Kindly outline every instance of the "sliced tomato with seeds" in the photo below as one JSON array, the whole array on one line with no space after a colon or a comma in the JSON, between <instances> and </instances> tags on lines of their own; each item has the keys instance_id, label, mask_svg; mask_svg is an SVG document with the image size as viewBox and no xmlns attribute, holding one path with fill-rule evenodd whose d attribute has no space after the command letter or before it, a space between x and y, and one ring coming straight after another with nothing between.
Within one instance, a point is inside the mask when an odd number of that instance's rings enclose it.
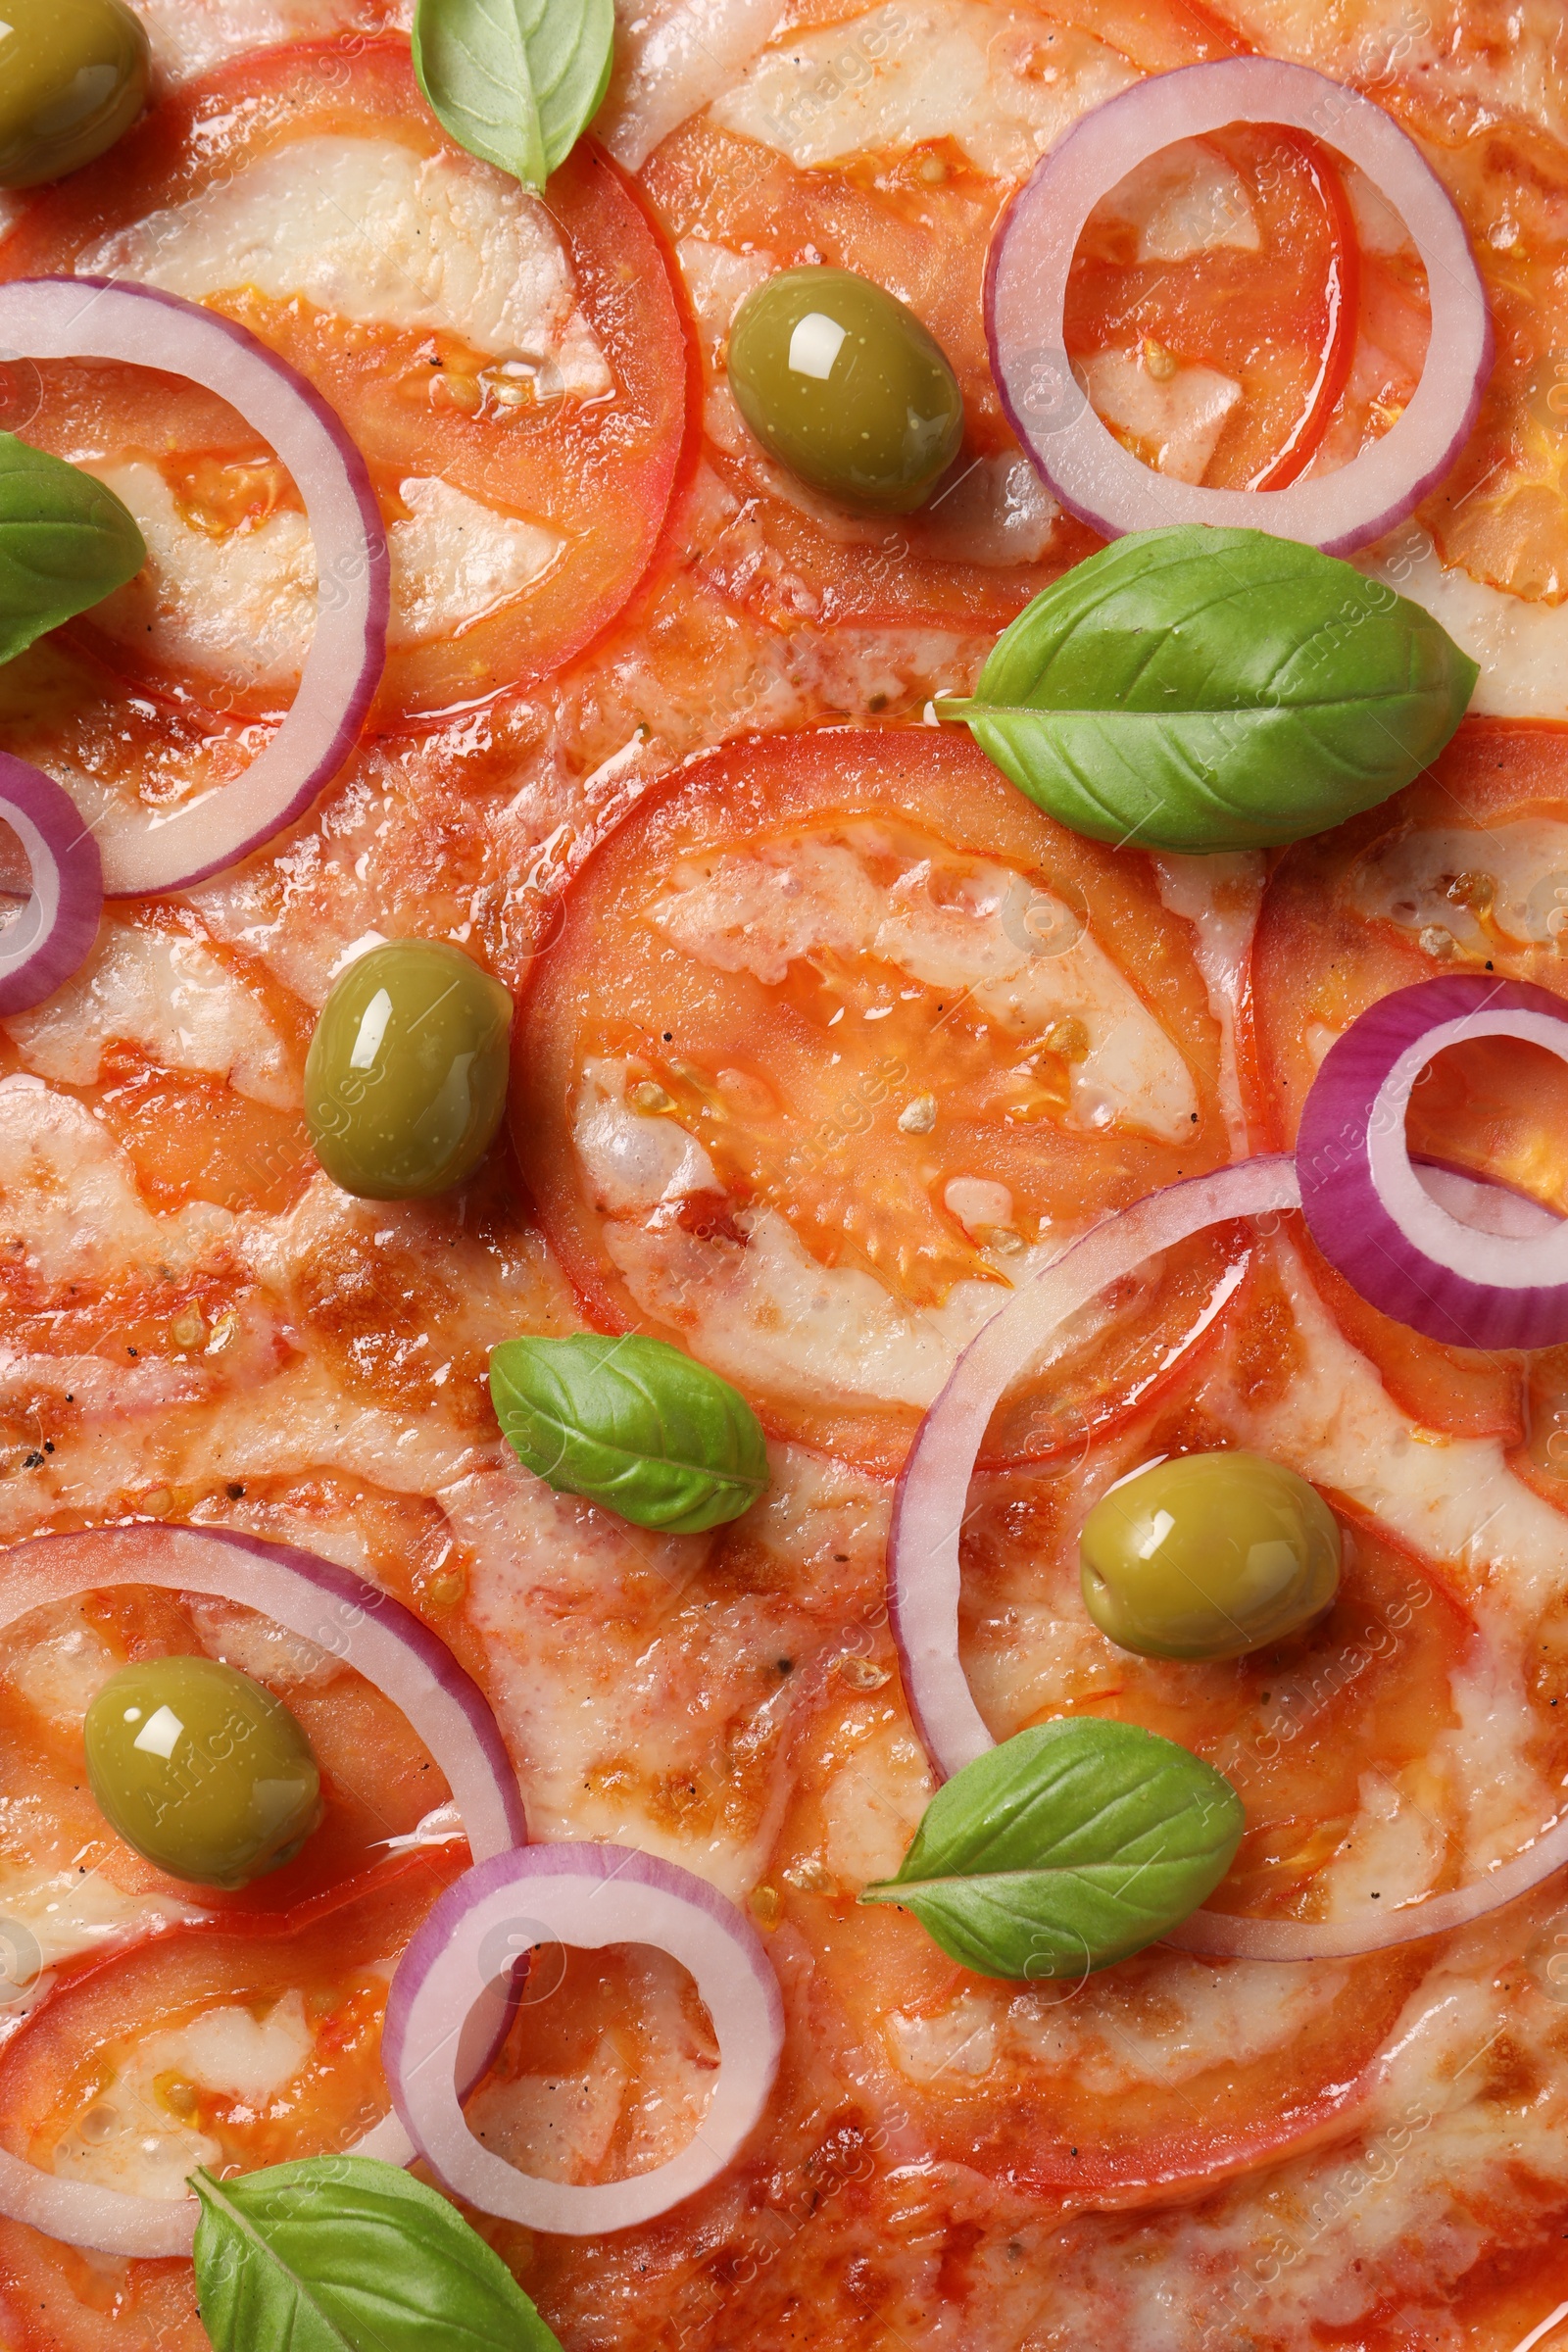
<instances>
[{"instance_id":1,"label":"sliced tomato with seeds","mask_svg":"<svg viewBox=\"0 0 1568 2352\"><path fill-rule=\"evenodd\" d=\"M1011 788L968 740L922 728L812 731L733 743L641 802L579 873L517 1025L512 1113L514 1145L546 1227L596 1324L671 1335L741 1387L772 1426L892 1467L964 1343L1017 1279L1100 1214L1229 1157L1217 1088L1220 1043L1186 923L1164 909L1144 857L1106 851L1057 827ZM1240 1241L1210 1237L1142 1271L1067 1333L1044 1380L1007 1404L991 1439L1004 1453L1050 1453L1145 1399L1215 1324L1238 1281Z\"/></svg>"},{"instance_id":2,"label":"sliced tomato with seeds","mask_svg":"<svg viewBox=\"0 0 1568 2352\"><path fill-rule=\"evenodd\" d=\"M727 593L786 625L911 625L996 633L1046 584L1100 544L1084 527L1058 514L1001 414L984 344L981 293L986 249L1008 187L980 171L949 140L928 141L895 156L857 158L847 169L808 170L704 118L667 138L643 170L642 180L674 240L697 322L706 378L707 456L733 500L737 518L703 551L703 566ZM778 270L824 264L849 269L896 292L931 330L954 368L965 402L963 453L923 511L904 517L867 517L818 496L766 459L741 418L723 374L729 324L744 295Z\"/></svg>"},{"instance_id":3,"label":"sliced tomato with seeds","mask_svg":"<svg viewBox=\"0 0 1568 2352\"><path fill-rule=\"evenodd\" d=\"M183 2180L197 2163L250 2169L349 2146L387 2112L389 2100L380 2059L380 2028L392 1964L461 1864L451 1858L425 1856L424 1870L286 1938L181 1933L78 1969L52 1991L6 2045L1 2062L8 2146L45 2169L157 2195L159 2175Z\"/></svg>"},{"instance_id":4,"label":"sliced tomato with seeds","mask_svg":"<svg viewBox=\"0 0 1568 2352\"><path fill-rule=\"evenodd\" d=\"M1305 1093L1329 1046L1365 1007L1391 992L1455 970L1521 978L1568 997L1562 939L1568 897L1568 736L1557 729L1471 722L1429 773L1384 807L1284 854L1266 892L1252 958L1251 1050L1258 1114L1277 1149L1293 1146ZM1413 1093L1406 1132L1414 1154L1486 1174L1568 1212L1568 1191L1557 1142L1568 1119L1568 1070L1540 1049L1484 1039L1441 1054ZM1498 1436L1514 1444L1525 1434L1525 1360L1515 1352L1448 1348L1391 1320L1313 1259L1314 1276L1347 1335L1376 1365L1395 1399L1429 1428L1454 1435Z\"/></svg>"},{"instance_id":5,"label":"sliced tomato with seeds","mask_svg":"<svg viewBox=\"0 0 1568 2352\"><path fill-rule=\"evenodd\" d=\"M692 360L665 250L633 187L591 142L581 143L539 199L447 141L416 88L406 41L300 45L242 58L154 110L117 151L115 172L72 180L35 202L0 252L4 276L112 270L207 302L248 326L318 385L365 454L389 526L393 565L392 654L376 715L384 726L547 675L608 625L641 583L660 538L685 448ZM61 364L39 368L44 398L27 437L104 474L139 514L153 557L151 568L76 633L121 669L202 703L265 712L287 707L314 611L314 569L297 489L253 431L213 396L144 370Z\"/></svg>"},{"instance_id":6,"label":"sliced tomato with seeds","mask_svg":"<svg viewBox=\"0 0 1568 2352\"><path fill-rule=\"evenodd\" d=\"M1281 489L1310 469L1343 465L1389 428L1420 380L1430 320L1424 271L1399 220L1366 181L1311 137L1263 125L1235 125L1208 138L1184 141L1146 161L1095 209L1080 240L1068 288L1066 347L1092 403L1115 435L1152 466L1185 480L1237 489Z\"/></svg>"}]
</instances>

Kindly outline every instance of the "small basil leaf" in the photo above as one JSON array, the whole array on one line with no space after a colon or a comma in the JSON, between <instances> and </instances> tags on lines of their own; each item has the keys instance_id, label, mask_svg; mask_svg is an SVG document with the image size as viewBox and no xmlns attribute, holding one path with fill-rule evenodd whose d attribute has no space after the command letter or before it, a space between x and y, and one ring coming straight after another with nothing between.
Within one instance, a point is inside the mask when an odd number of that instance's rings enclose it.
<instances>
[{"instance_id":1,"label":"small basil leaf","mask_svg":"<svg viewBox=\"0 0 1568 2352\"><path fill-rule=\"evenodd\" d=\"M638 1335L614 1338L584 1334L563 1339L526 1337L497 1346L490 1358L490 1391L504 1435L524 1464L555 1488L587 1496L642 1526L667 1533L697 1533L740 1515L765 1491L769 1477L763 1433L750 1407L731 1386L668 1343Z\"/></svg>"},{"instance_id":2,"label":"small basil leaf","mask_svg":"<svg viewBox=\"0 0 1568 2352\"><path fill-rule=\"evenodd\" d=\"M963 1768L933 1798L897 1878L866 1887L860 1901L895 1903L911 1910L949 1956L978 1974L1005 1978L1076 1977L1118 1961L1157 1938L1199 1906L1226 1875L1246 1819L1238 1794L1221 1774L1178 1744L1135 1726L1077 1717L1024 1731Z\"/></svg>"},{"instance_id":3,"label":"small basil leaf","mask_svg":"<svg viewBox=\"0 0 1568 2352\"><path fill-rule=\"evenodd\" d=\"M613 58L613 0L417 0L413 28L414 61L420 87L443 128L467 151L497 166L536 192L565 158L603 101Z\"/></svg>"},{"instance_id":4,"label":"small basil leaf","mask_svg":"<svg viewBox=\"0 0 1568 2352\"><path fill-rule=\"evenodd\" d=\"M463 2346L463 2352L560 2352L559 2342L499 2258L445 2198L394 2166L356 2156L308 2158L221 2181L200 2169L191 2178L202 2208L195 2238L194 2259L201 2321L217 2352L261 2352L265 2346L292 2352L430 2352L431 2346Z\"/></svg>"},{"instance_id":5,"label":"small basil leaf","mask_svg":"<svg viewBox=\"0 0 1568 2352\"><path fill-rule=\"evenodd\" d=\"M1126 536L1073 568L1034 599L996 643L971 699L939 704L941 716L965 720L981 747L1025 794L1073 830L1122 846L1208 853L1287 843L1328 828L1389 798L1431 762L1457 728L1479 671L1427 612L1343 562L1297 543L1250 530L1181 526Z\"/></svg>"},{"instance_id":6,"label":"small basil leaf","mask_svg":"<svg viewBox=\"0 0 1568 2352\"><path fill-rule=\"evenodd\" d=\"M12 660L38 637L97 604L135 575L146 561L146 548L136 522L122 503L92 475L7 433L0 433L0 662Z\"/></svg>"}]
</instances>

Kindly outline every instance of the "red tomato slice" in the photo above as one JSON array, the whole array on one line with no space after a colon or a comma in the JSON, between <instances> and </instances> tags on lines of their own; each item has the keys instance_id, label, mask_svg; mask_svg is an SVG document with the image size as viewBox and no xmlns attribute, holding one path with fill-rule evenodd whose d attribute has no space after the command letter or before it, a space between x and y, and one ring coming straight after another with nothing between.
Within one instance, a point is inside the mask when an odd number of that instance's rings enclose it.
<instances>
[{"instance_id":1,"label":"red tomato slice","mask_svg":"<svg viewBox=\"0 0 1568 2352\"><path fill-rule=\"evenodd\" d=\"M1445 972L1467 969L1525 979L1568 997L1559 938L1568 893L1568 736L1554 728L1476 722L1466 726L1435 769L1386 806L1284 854L1267 889L1252 959L1252 1047L1259 1117L1277 1149L1293 1145L1305 1092L1328 1046L1363 1009L1388 993ZM1559 1143L1568 1121L1568 1070L1542 1052L1486 1041L1443 1054L1413 1098L1407 1130L1413 1152L1489 1173L1568 1211ZM1395 1400L1424 1424L1448 1434L1520 1440L1525 1431L1524 1363L1516 1353L1449 1348L1393 1322L1314 1260L1315 1278L1347 1336L1375 1363Z\"/></svg>"},{"instance_id":2,"label":"red tomato slice","mask_svg":"<svg viewBox=\"0 0 1568 2352\"><path fill-rule=\"evenodd\" d=\"M881 171L802 170L780 155L700 119L665 139L641 175L680 252L698 318L708 385L708 455L738 511L705 555L705 569L734 597L782 624L921 625L995 635L1042 587L1100 544L1082 525L1054 514L1001 413L984 342L981 294L986 248L1009 189L977 170L946 139L899 153ZM965 400L965 446L951 474L922 513L867 518L816 496L767 461L740 419L722 373L729 318L740 293L777 270L823 263L855 270L897 292L931 330L953 365ZM701 257L716 248L731 259L706 301L709 267Z\"/></svg>"},{"instance_id":3,"label":"red tomato slice","mask_svg":"<svg viewBox=\"0 0 1568 2352\"><path fill-rule=\"evenodd\" d=\"M592 143L580 144L538 203L447 141L418 92L403 40L295 46L241 58L154 111L116 152L114 172L74 178L36 202L0 252L0 274L57 273L104 263L201 297L249 326L317 384L348 425L369 464L394 545L393 650L376 715L383 727L544 676L580 650L622 610L647 572L663 527L686 438L692 361L665 251L631 185ZM45 398L27 435L74 461L134 465L166 531L207 546L230 593L257 532L292 530L299 498L285 472L229 409L184 384L138 370L60 365L40 369ZM221 708L277 710L293 694L284 621L264 674L204 658L203 614L172 632L133 588L82 636L120 667ZM287 249L290 152L304 192L324 191L311 235L339 235L327 258ZM257 592L261 630L291 607L282 552ZM442 295L441 267L474 277ZM525 285L542 287L539 316L526 313ZM364 228L332 224L365 206ZM463 325L504 347L477 348ZM285 250L269 275L269 242ZM449 569L455 544L469 571Z\"/></svg>"},{"instance_id":4,"label":"red tomato slice","mask_svg":"<svg viewBox=\"0 0 1568 2352\"><path fill-rule=\"evenodd\" d=\"M1059 828L1011 788L964 736L919 728L807 732L734 743L651 794L599 849L575 881L517 1027L511 1120L526 1182L592 1320L605 1329L644 1328L679 1339L744 1390L772 1426L890 1467L964 1341L1013 1278L1103 1211L1230 1156L1215 1090L1220 1044L1186 924L1165 910L1142 856L1111 853ZM1146 1399L1216 1318L1241 1274L1235 1239L1208 1239L1145 1273L1092 1315L1043 1381L1004 1410L991 1443L1005 1455L1048 1453Z\"/></svg>"},{"instance_id":5,"label":"red tomato slice","mask_svg":"<svg viewBox=\"0 0 1568 2352\"><path fill-rule=\"evenodd\" d=\"M1094 404L1119 438L1152 466L1219 487L1276 489L1299 477L1322 450L1338 465L1388 428L1419 379L1429 320L1424 275L1412 246L1363 253L1343 169L1317 141L1267 126L1236 126L1203 140L1187 141L1150 160L1096 210L1081 238L1068 288L1067 346ZM1365 355L1352 385L1358 342Z\"/></svg>"}]
</instances>

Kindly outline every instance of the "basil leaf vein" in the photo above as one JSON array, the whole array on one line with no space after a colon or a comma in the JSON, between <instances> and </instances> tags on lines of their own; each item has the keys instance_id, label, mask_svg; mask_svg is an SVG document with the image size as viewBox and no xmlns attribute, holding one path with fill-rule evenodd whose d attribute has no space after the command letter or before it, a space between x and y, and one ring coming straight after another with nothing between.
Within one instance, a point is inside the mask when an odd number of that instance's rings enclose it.
<instances>
[{"instance_id":1,"label":"basil leaf vein","mask_svg":"<svg viewBox=\"0 0 1568 2352\"><path fill-rule=\"evenodd\" d=\"M1039 594L995 644L971 697L938 704L940 715L967 723L984 752L1029 797L1071 829L1120 845L1209 853L1288 843L1333 826L1397 792L1434 760L1459 724L1479 677L1477 666L1423 609L1339 560L1255 530L1180 526L1122 537Z\"/></svg>"},{"instance_id":2,"label":"basil leaf vein","mask_svg":"<svg viewBox=\"0 0 1568 2352\"><path fill-rule=\"evenodd\" d=\"M497 1346L490 1358L490 1392L504 1435L524 1464L554 1487L602 1502L636 1524L667 1533L698 1533L741 1514L765 1491L769 1478L763 1432L746 1401L728 1383L667 1343L637 1334L618 1338L583 1334L562 1339L525 1337Z\"/></svg>"},{"instance_id":3,"label":"basil leaf vein","mask_svg":"<svg viewBox=\"0 0 1568 2352\"><path fill-rule=\"evenodd\" d=\"M939 1945L962 1966L994 1978L1072 1977L1109 1965L1158 1938L1204 1901L1229 1869L1246 1823L1241 1801L1224 1776L1178 1744L1134 1726L1080 1717L1025 1730L962 1769L935 1796L897 1876L866 1887L861 1902L901 1904L915 1914Z\"/></svg>"},{"instance_id":4,"label":"basil leaf vein","mask_svg":"<svg viewBox=\"0 0 1568 2352\"><path fill-rule=\"evenodd\" d=\"M134 518L114 493L88 473L7 433L0 433L0 662L10 661L42 635L98 603L134 576L146 561L146 547Z\"/></svg>"},{"instance_id":5,"label":"basil leaf vein","mask_svg":"<svg viewBox=\"0 0 1568 2352\"><path fill-rule=\"evenodd\" d=\"M433 2343L457 2352L561 2352L558 2340L498 2257L446 2199L393 2165L341 2154L297 2161L221 2181L200 2169L191 2178L202 2208L193 2248L201 2321L217 2352L258 2352L262 2346L288 2346L288 2352L426 2352Z\"/></svg>"},{"instance_id":6,"label":"basil leaf vein","mask_svg":"<svg viewBox=\"0 0 1568 2352\"><path fill-rule=\"evenodd\" d=\"M417 0L413 26L413 57L420 87L443 128L468 152L497 166L536 192L566 157L604 99L613 53L613 0Z\"/></svg>"}]
</instances>

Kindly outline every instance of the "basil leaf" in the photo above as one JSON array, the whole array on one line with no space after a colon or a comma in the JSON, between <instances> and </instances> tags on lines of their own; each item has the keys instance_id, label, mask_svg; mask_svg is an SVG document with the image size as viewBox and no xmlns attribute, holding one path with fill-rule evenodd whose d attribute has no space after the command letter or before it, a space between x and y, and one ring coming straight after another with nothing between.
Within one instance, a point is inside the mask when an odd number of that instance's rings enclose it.
<instances>
[{"instance_id":1,"label":"basil leaf","mask_svg":"<svg viewBox=\"0 0 1568 2352\"><path fill-rule=\"evenodd\" d=\"M1077 1717L1024 1731L963 1768L933 1798L898 1876L865 1888L861 1902L899 1904L912 1911L950 1957L979 1974L1004 1978L1076 1977L1118 1961L1155 1939L1200 1905L1228 1871L1245 1826L1242 1802L1224 1776L1178 1744L1134 1726Z\"/></svg>"},{"instance_id":2,"label":"basil leaf","mask_svg":"<svg viewBox=\"0 0 1568 2352\"><path fill-rule=\"evenodd\" d=\"M433 2344L468 2352L562 2352L558 2341L499 2258L442 2196L393 2165L338 2154L292 2162L223 2181L199 2169L191 2178L202 2207L193 2248L201 2321L217 2352L261 2352L265 2346L296 2352L429 2352Z\"/></svg>"},{"instance_id":3,"label":"basil leaf","mask_svg":"<svg viewBox=\"0 0 1568 2352\"><path fill-rule=\"evenodd\" d=\"M641 1526L668 1533L697 1533L740 1515L764 1492L769 1478L763 1432L744 1398L727 1383L669 1344L640 1335L614 1338L584 1334L562 1339L526 1337L497 1346L490 1358L490 1392L504 1435L524 1464L555 1488L587 1496Z\"/></svg>"},{"instance_id":4,"label":"basil leaf","mask_svg":"<svg viewBox=\"0 0 1568 2352\"><path fill-rule=\"evenodd\" d=\"M419 85L443 128L467 151L497 166L536 192L565 158L603 101L613 58L613 0L417 0L413 25L413 55Z\"/></svg>"},{"instance_id":5,"label":"basil leaf","mask_svg":"<svg viewBox=\"0 0 1568 2352\"><path fill-rule=\"evenodd\" d=\"M7 433L0 433L0 662L10 661L37 638L93 606L133 577L146 562L146 548L136 522L122 503L92 475Z\"/></svg>"},{"instance_id":6,"label":"basil leaf","mask_svg":"<svg viewBox=\"0 0 1568 2352\"><path fill-rule=\"evenodd\" d=\"M1287 843L1333 826L1396 793L1433 760L1460 723L1479 670L1425 611L1337 558L1253 530L1180 526L1126 536L1078 565L1035 598L996 643L971 699L938 704L941 716L967 721L981 747L1025 794L1073 830L1119 845L1206 853Z\"/></svg>"}]
</instances>

